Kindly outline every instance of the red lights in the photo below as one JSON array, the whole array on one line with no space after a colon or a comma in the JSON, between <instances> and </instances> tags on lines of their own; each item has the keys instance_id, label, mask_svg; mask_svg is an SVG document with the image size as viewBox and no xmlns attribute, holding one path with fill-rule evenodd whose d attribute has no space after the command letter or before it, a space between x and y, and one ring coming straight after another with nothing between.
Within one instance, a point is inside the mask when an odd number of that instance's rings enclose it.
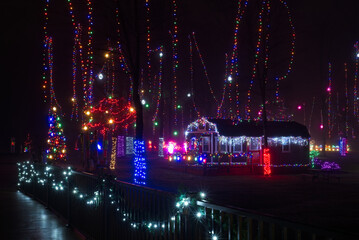
<instances>
[{"instance_id":1,"label":"red lights","mask_svg":"<svg viewBox=\"0 0 359 240\"><path fill-rule=\"evenodd\" d=\"M263 154L264 170L264 175L270 175L271 173L270 162L271 164L270 160L271 156L270 155L269 150L268 148L264 148L263 150Z\"/></svg>"}]
</instances>

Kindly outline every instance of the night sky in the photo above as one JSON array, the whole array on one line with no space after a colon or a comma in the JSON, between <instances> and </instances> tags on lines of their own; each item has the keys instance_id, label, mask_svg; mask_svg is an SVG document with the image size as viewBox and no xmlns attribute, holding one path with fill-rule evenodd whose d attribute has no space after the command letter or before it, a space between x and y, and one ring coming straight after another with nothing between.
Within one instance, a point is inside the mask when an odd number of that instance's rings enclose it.
<instances>
[{"instance_id":1,"label":"night sky","mask_svg":"<svg viewBox=\"0 0 359 240\"><path fill-rule=\"evenodd\" d=\"M328 60L333 63L333 86L340 95L344 94L344 62L348 62L349 72L349 83L352 84L355 55L353 45L359 38L359 21L357 15L359 2L354 0L338 1L287 0L292 13L297 37L295 58L292 72L286 80L281 83L281 93L284 97L287 107L295 113L294 120L303 121L303 115L295 111L296 105L304 103L310 106L313 96L319 98L326 89ZM20 0L1 2L2 57L1 64L2 79L1 96L2 124L0 129L1 143L1 151L8 151L10 144L10 137L15 136L18 141L23 142L27 132L31 134L35 142L41 142L47 131L46 117L48 108L42 103L41 76L42 71L43 1L30 1ZM178 1L179 35L179 60L183 67L178 70L180 79L184 79L188 74L188 44L187 35L194 31L207 67L210 79L217 88L222 84L224 73L224 54L231 51L233 39L233 27L237 5L236 1L210 0ZM54 38L55 89L60 105L69 106L68 100L71 96L71 66L72 32L70 19L65 1L53 0L50 4L50 21L49 28ZM113 4L109 1L94 1L94 21L95 61L100 63L103 51L106 47L106 38L113 36L110 11ZM277 17L273 24L273 45L280 45L273 49L273 71L284 71L288 61L288 25L285 18L285 11L281 13L280 9L275 13ZM171 26L170 1L153 1L152 31L154 44L170 45L168 31ZM240 32L243 54L242 58L253 58L252 46L255 42L256 22L255 7L251 7L244 17ZM198 57L195 61L196 82L205 80ZM312 133L314 137L319 136L315 129L319 126L320 114L313 114ZM320 100L315 107L315 113L320 113ZM248 69L242 72L245 79L245 71L250 71L252 64L247 61ZM73 1L75 7L83 5L80 1ZM203 100L210 97L203 95ZM132 9L128 6L128 13ZM95 70L100 67L95 65Z\"/></svg>"}]
</instances>

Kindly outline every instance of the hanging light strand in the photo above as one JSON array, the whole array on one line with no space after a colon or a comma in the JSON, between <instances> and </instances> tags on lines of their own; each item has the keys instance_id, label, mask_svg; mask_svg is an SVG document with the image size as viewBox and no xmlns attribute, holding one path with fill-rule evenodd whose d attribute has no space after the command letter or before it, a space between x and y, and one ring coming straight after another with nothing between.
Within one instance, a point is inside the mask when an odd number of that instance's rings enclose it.
<instances>
[{"instance_id":1,"label":"hanging light strand","mask_svg":"<svg viewBox=\"0 0 359 240\"><path fill-rule=\"evenodd\" d=\"M200 118L201 116L199 111L195 103L194 86L194 82L193 61L193 51L191 35L188 35L189 40L189 44L190 60L190 73L191 91L191 96L193 107L196 113L197 113L197 117Z\"/></svg>"},{"instance_id":2,"label":"hanging light strand","mask_svg":"<svg viewBox=\"0 0 359 240\"><path fill-rule=\"evenodd\" d=\"M207 70L205 63L203 59L203 57L201 53L195 36L195 32L192 32L192 35L195 46L203 68L204 73L207 80L207 83L209 87L210 92L212 96L216 103L217 104L218 104L218 100L216 98L210 81Z\"/></svg>"},{"instance_id":3,"label":"hanging light strand","mask_svg":"<svg viewBox=\"0 0 359 240\"><path fill-rule=\"evenodd\" d=\"M223 88L222 92L222 96L220 104L218 105L217 112L217 118L222 118L223 116L223 114L221 112L222 108L225 98L227 82L226 80L228 77L228 65L229 67L228 60L228 55L226 52L225 57L225 76Z\"/></svg>"}]
</instances>

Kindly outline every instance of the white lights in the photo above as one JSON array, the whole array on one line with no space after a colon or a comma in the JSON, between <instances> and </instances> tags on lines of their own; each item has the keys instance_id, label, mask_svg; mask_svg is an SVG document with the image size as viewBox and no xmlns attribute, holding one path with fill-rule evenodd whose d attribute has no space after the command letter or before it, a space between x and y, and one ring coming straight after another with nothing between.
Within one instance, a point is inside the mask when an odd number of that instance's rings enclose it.
<instances>
[{"instance_id":1,"label":"white lights","mask_svg":"<svg viewBox=\"0 0 359 240\"><path fill-rule=\"evenodd\" d=\"M104 75L101 73L98 74L98 79L101 80L104 78Z\"/></svg>"},{"instance_id":2,"label":"white lights","mask_svg":"<svg viewBox=\"0 0 359 240\"><path fill-rule=\"evenodd\" d=\"M227 79L229 83L230 82L232 81L232 76L231 75L229 76L228 77Z\"/></svg>"},{"instance_id":3,"label":"white lights","mask_svg":"<svg viewBox=\"0 0 359 240\"><path fill-rule=\"evenodd\" d=\"M191 97L191 93L187 93L187 97L190 98Z\"/></svg>"},{"instance_id":4,"label":"white lights","mask_svg":"<svg viewBox=\"0 0 359 240\"><path fill-rule=\"evenodd\" d=\"M181 194L175 203L176 207L168 219L152 219L144 221L139 221L133 218L133 214L121 208L120 209L122 198L118 198L118 194L113 185L104 184L104 188L100 187L90 192L82 192L86 186L73 187L69 188L68 181L74 173L71 167L61 168L54 166L43 165L41 169L38 165L34 165L29 162L17 163L19 175L18 176L18 186L20 187L24 184L36 182L40 185L48 185L52 191L58 191L58 194L65 194L70 193L72 198L90 208L93 207L98 207L104 201L113 204L120 219L125 222L128 222L130 227L134 229L146 229L152 232L158 231L161 234L171 228L171 224L178 224L174 221L179 221L183 213L187 214L190 213L200 223L205 224L204 218L208 217L203 209L196 204L197 200L206 196L205 192L199 192L194 195ZM99 184L106 182L111 182L111 180L101 178L97 180ZM211 240L212 239L217 239L213 231L208 233ZM105 187L108 190L108 194L104 194L106 193ZM143 146L142 142L138 145ZM132 211L130 208L128 211Z\"/></svg>"},{"instance_id":5,"label":"white lights","mask_svg":"<svg viewBox=\"0 0 359 240\"><path fill-rule=\"evenodd\" d=\"M142 99L141 102L142 105L145 105L146 104L146 100Z\"/></svg>"},{"instance_id":6,"label":"white lights","mask_svg":"<svg viewBox=\"0 0 359 240\"><path fill-rule=\"evenodd\" d=\"M160 52L159 55L159 57L163 57L163 52Z\"/></svg>"},{"instance_id":7,"label":"white lights","mask_svg":"<svg viewBox=\"0 0 359 240\"><path fill-rule=\"evenodd\" d=\"M200 196L202 199L206 197L206 194L204 192L200 192Z\"/></svg>"}]
</instances>

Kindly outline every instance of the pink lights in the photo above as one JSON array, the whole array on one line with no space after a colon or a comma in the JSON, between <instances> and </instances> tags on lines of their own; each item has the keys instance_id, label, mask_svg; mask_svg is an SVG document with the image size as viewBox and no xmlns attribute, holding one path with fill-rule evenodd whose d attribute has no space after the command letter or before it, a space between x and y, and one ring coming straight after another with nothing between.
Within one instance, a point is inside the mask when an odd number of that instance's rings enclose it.
<instances>
[{"instance_id":1,"label":"pink lights","mask_svg":"<svg viewBox=\"0 0 359 240\"><path fill-rule=\"evenodd\" d=\"M169 154L173 154L176 144L175 142L169 142L167 148Z\"/></svg>"}]
</instances>

